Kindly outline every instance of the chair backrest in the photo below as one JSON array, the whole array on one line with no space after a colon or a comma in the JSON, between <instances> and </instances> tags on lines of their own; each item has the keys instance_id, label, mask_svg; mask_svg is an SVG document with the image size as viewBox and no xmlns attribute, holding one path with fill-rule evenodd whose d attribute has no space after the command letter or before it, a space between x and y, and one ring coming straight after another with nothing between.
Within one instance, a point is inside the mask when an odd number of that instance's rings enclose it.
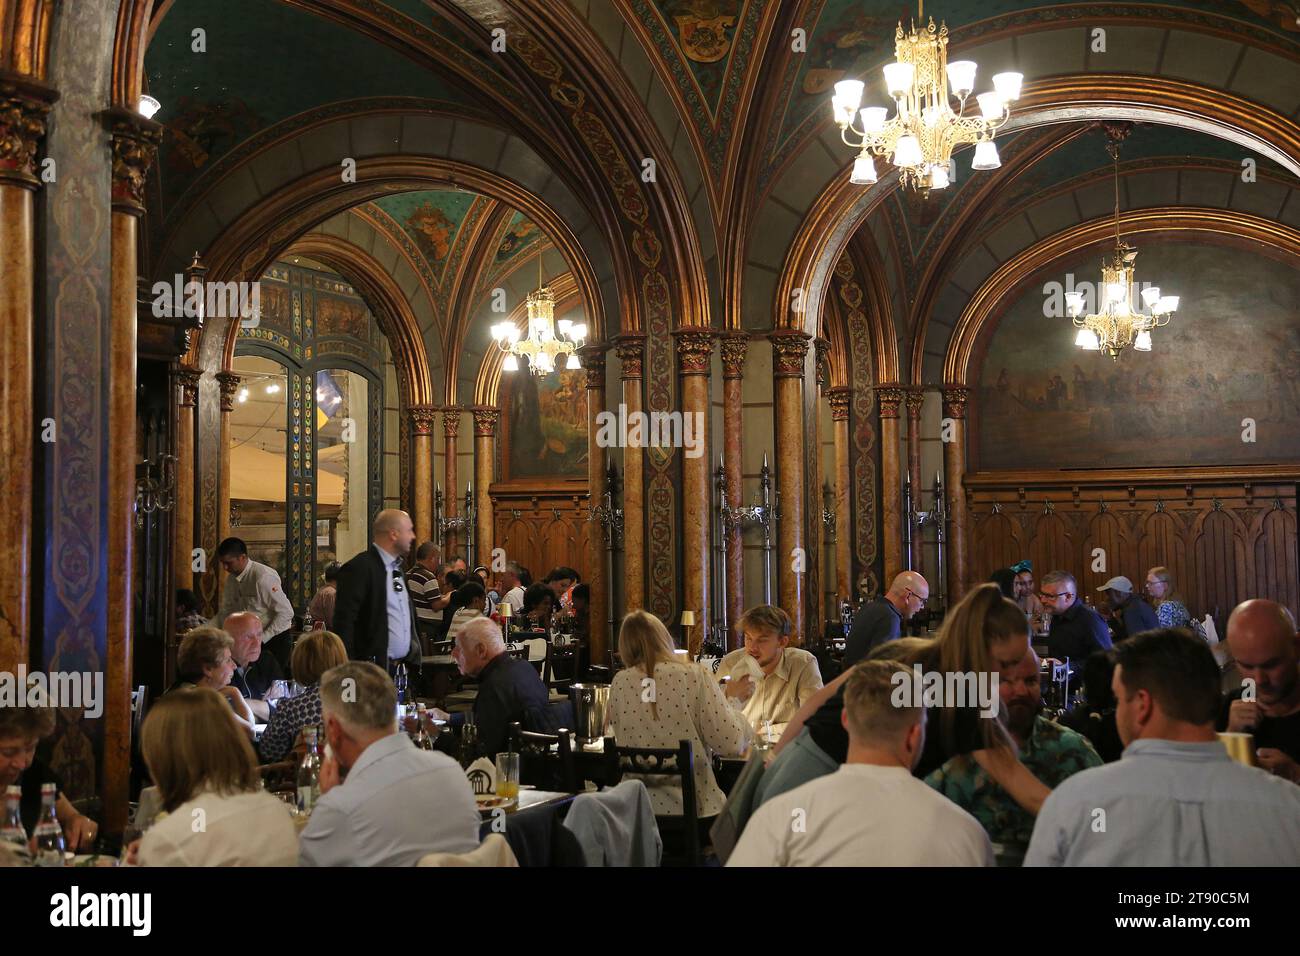
<instances>
[{"instance_id":1,"label":"chair backrest","mask_svg":"<svg viewBox=\"0 0 1300 956\"><path fill-rule=\"evenodd\" d=\"M691 865L700 865L701 859L698 825L697 798L693 762L693 749L690 741L681 739L677 748L638 748L619 745L610 738L606 738L606 753L613 752L618 774L636 774L640 776L676 776L680 778L683 812L680 823L687 856ZM661 832L665 827L665 818L659 817Z\"/></svg>"},{"instance_id":2,"label":"chair backrest","mask_svg":"<svg viewBox=\"0 0 1300 956\"><path fill-rule=\"evenodd\" d=\"M523 730L519 722L513 722L510 728L511 749L520 755L520 782L544 789L574 792L579 790L569 729L562 728L554 735Z\"/></svg>"},{"instance_id":3,"label":"chair backrest","mask_svg":"<svg viewBox=\"0 0 1300 956\"><path fill-rule=\"evenodd\" d=\"M430 648L431 655L449 655L453 652L455 640L449 640L447 641L436 641L431 643Z\"/></svg>"},{"instance_id":4,"label":"chair backrest","mask_svg":"<svg viewBox=\"0 0 1300 956\"><path fill-rule=\"evenodd\" d=\"M548 644L543 675L544 682L552 689L566 689L577 680L581 645L575 642L565 645Z\"/></svg>"},{"instance_id":5,"label":"chair backrest","mask_svg":"<svg viewBox=\"0 0 1300 956\"><path fill-rule=\"evenodd\" d=\"M143 721L149 704L149 693L147 685L141 684L131 693L131 736L133 747L138 748Z\"/></svg>"},{"instance_id":6,"label":"chair backrest","mask_svg":"<svg viewBox=\"0 0 1300 956\"><path fill-rule=\"evenodd\" d=\"M504 836L498 833L491 833L483 841L478 848L466 854L436 853L428 854L420 859L417 866L422 867L518 867L518 861Z\"/></svg>"},{"instance_id":7,"label":"chair backrest","mask_svg":"<svg viewBox=\"0 0 1300 956\"><path fill-rule=\"evenodd\" d=\"M507 645L507 653L514 659L519 660L528 661L529 649L527 645L512 645Z\"/></svg>"}]
</instances>

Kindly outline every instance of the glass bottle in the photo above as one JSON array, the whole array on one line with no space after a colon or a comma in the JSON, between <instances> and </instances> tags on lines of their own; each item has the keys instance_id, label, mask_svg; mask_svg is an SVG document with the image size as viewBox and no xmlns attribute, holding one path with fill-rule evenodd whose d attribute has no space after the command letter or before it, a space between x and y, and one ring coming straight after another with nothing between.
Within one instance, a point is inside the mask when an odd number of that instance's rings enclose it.
<instances>
[{"instance_id":1,"label":"glass bottle","mask_svg":"<svg viewBox=\"0 0 1300 956\"><path fill-rule=\"evenodd\" d=\"M305 730L306 738L306 752L297 774L297 808L300 813L310 813L319 797L319 782L321 767L321 760L317 748L318 738L316 727L309 727Z\"/></svg>"},{"instance_id":2,"label":"glass bottle","mask_svg":"<svg viewBox=\"0 0 1300 956\"><path fill-rule=\"evenodd\" d=\"M36 845L36 866L66 866L66 844L62 828L57 818L56 809L56 786L52 783L44 783L41 788L42 803L40 817L34 833Z\"/></svg>"},{"instance_id":3,"label":"glass bottle","mask_svg":"<svg viewBox=\"0 0 1300 956\"><path fill-rule=\"evenodd\" d=\"M416 747L422 750L433 750L433 740L426 730L427 709L425 704L419 703L417 707L416 730L413 736Z\"/></svg>"},{"instance_id":4,"label":"glass bottle","mask_svg":"<svg viewBox=\"0 0 1300 956\"><path fill-rule=\"evenodd\" d=\"M462 768L467 769L474 762L477 745L477 731L476 724L469 719L467 714L467 719L462 726L459 758Z\"/></svg>"},{"instance_id":5,"label":"glass bottle","mask_svg":"<svg viewBox=\"0 0 1300 956\"><path fill-rule=\"evenodd\" d=\"M21 786L11 785L6 788L6 810L4 824L0 831L0 845L6 846L24 862L29 863L31 859L27 832L21 820Z\"/></svg>"},{"instance_id":6,"label":"glass bottle","mask_svg":"<svg viewBox=\"0 0 1300 956\"><path fill-rule=\"evenodd\" d=\"M397 693L397 699L399 704L404 704L407 688L407 669L405 663L397 663L394 673L394 682Z\"/></svg>"}]
</instances>

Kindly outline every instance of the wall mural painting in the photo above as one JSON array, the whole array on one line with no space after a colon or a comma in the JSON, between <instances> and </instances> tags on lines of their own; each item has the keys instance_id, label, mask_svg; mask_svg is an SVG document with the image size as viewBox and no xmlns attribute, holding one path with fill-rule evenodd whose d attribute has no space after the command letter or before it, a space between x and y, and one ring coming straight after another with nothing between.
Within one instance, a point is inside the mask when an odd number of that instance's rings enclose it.
<instances>
[{"instance_id":1,"label":"wall mural painting","mask_svg":"<svg viewBox=\"0 0 1300 956\"><path fill-rule=\"evenodd\" d=\"M520 213L516 213L499 244L495 257L496 263L503 263L509 260L534 239L540 236L536 225Z\"/></svg>"},{"instance_id":2,"label":"wall mural painting","mask_svg":"<svg viewBox=\"0 0 1300 956\"><path fill-rule=\"evenodd\" d=\"M585 476L588 457L586 371L560 371L541 377L522 372L509 373L505 387L508 437L506 480L580 478Z\"/></svg>"},{"instance_id":3,"label":"wall mural painting","mask_svg":"<svg viewBox=\"0 0 1300 956\"><path fill-rule=\"evenodd\" d=\"M973 404L978 470L1234 465L1300 461L1300 435L1294 427L1300 415L1300 272L1294 261L1278 260L1253 249L1214 245L1204 241L1157 244L1150 239L1141 243L1136 276L1182 298L1172 324L1153 333L1153 351L1144 354L1126 350L1117 360L1073 346L1075 332L1068 318L1049 316L1055 299L1036 283L1004 314L978 367L978 402ZM1100 278L1096 255L1064 264L1056 281L1093 282Z\"/></svg>"}]
</instances>

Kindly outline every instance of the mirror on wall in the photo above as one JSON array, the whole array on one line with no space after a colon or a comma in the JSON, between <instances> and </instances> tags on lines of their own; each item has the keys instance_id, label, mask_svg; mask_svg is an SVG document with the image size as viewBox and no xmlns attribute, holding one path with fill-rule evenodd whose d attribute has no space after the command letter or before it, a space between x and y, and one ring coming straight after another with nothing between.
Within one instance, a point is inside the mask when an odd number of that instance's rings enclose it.
<instances>
[{"instance_id":1,"label":"mirror on wall","mask_svg":"<svg viewBox=\"0 0 1300 956\"><path fill-rule=\"evenodd\" d=\"M286 572L285 548L288 393L285 366L262 356L236 355L232 368L241 380L229 421L231 534L246 541L250 558L276 569L283 577Z\"/></svg>"},{"instance_id":2,"label":"mirror on wall","mask_svg":"<svg viewBox=\"0 0 1300 956\"><path fill-rule=\"evenodd\" d=\"M316 582L321 580L325 566L332 561L345 562L369 546L368 466L369 432L369 383L365 377L347 369L322 369L315 372L316 496Z\"/></svg>"}]
</instances>

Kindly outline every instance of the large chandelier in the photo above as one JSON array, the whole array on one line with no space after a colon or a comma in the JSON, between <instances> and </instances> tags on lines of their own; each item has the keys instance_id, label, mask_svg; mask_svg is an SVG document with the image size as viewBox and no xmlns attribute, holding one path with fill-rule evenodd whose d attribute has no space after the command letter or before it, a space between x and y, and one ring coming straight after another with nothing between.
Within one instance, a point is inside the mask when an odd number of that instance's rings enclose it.
<instances>
[{"instance_id":1,"label":"large chandelier","mask_svg":"<svg viewBox=\"0 0 1300 956\"><path fill-rule=\"evenodd\" d=\"M1087 351L1104 351L1115 360L1124 349L1131 346L1135 351L1152 351L1151 330L1168 325L1179 304L1179 296L1164 295L1159 287L1149 286L1140 289L1141 302L1151 313L1143 313L1134 292L1134 274L1137 249L1121 240L1120 228L1119 181L1118 161L1121 141L1127 134L1127 128L1111 126L1107 129L1111 140L1106 148L1114 163L1115 201L1115 248L1110 260L1102 262L1102 282L1097 293L1101 303L1097 313L1085 313L1085 291L1070 291L1065 294L1067 309L1074 325L1078 330L1075 345Z\"/></svg>"},{"instance_id":2,"label":"large chandelier","mask_svg":"<svg viewBox=\"0 0 1300 956\"><path fill-rule=\"evenodd\" d=\"M900 172L903 184L925 192L949 186L952 149L964 143L976 143L972 169L989 171L1001 165L992 135L1010 119L1010 104L1020 97L1022 74L1008 71L993 76L994 90L976 96L980 115L964 115L966 102L974 87L977 64L971 61L947 62L948 31L944 23L937 28L932 18L922 32L914 24L906 35L900 20L896 32L896 61L883 67L886 87L897 108L891 119L886 107L860 108L865 83L856 79L837 82L831 104L845 144L859 151L849 181L855 184L872 184L878 180L872 155L888 159ZM955 112L949 102L954 94L960 103ZM922 18L923 0L918 1L918 18ZM860 118L861 127L854 124L855 115Z\"/></svg>"},{"instance_id":3,"label":"large chandelier","mask_svg":"<svg viewBox=\"0 0 1300 956\"><path fill-rule=\"evenodd\" d=\"M539 251L538 260L538 289L527 296L528 327L526 336L511 322L503 321L492 326L491 333L501 350L506 353L502 366L505 371L518 371L520 357L526 359L531 372L536 375L546 375L556 370L558 357L567 356L566 369L575 370L583 368L575 350L582 345L587 331L585 324L576 324L566 319L554 320L555 296L543 282L541 255Z\"/></svg>"}]
</instances>

